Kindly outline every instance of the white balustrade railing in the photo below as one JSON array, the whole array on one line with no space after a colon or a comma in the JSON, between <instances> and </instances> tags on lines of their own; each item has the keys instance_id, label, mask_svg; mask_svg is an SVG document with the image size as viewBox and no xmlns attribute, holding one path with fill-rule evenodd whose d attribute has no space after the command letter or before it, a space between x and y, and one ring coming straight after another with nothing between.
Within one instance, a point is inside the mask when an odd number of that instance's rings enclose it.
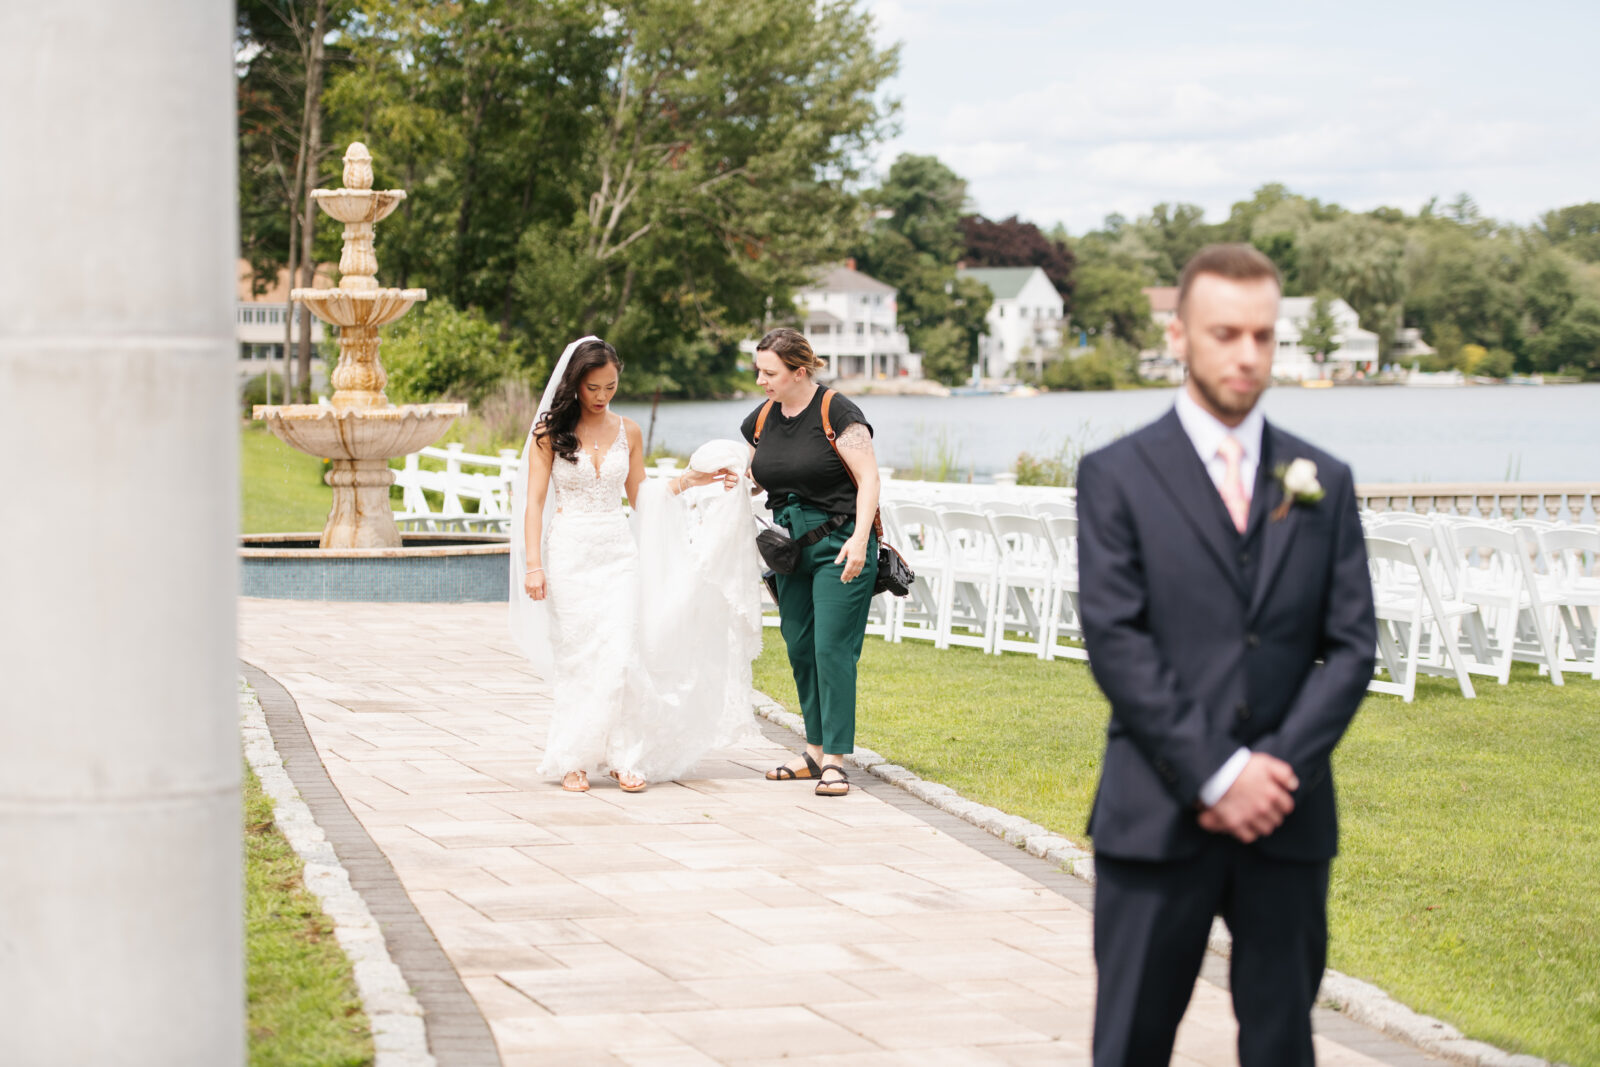
<instances>
[{"instance_id":1,"label":"white balustrade railing","mask_svg":"<svg viewBox=\"0 0 1600 1067\"><path fill-rule=\"evenodd\" d=\"M1357 486L1357 495L1363 509L1378 512L1436 513L1484 519L1537 519L1562 523L1578 524L1595 522L1600 501L1600 482L1510 483L1372 483Z\"/></svg>"}]
</instances>

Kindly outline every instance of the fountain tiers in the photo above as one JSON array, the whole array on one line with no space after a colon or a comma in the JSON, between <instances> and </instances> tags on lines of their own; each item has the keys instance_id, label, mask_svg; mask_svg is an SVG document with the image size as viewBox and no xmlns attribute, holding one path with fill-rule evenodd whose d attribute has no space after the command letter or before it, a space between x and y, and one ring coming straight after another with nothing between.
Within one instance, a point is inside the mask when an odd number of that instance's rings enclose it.
<instances>
[{"instance_id":1,"label":"fountain tiers","mask_svg":"<svg viewBox=\"0 0 1600 1067\"><path fill-rule=\"evenodd\" d=\"M371 155L361 142L353 142L344 156L343 187L335 190L317 189L311 195L323 211L344 224L340 285L331 289L293 289L291 299L301 301L322 320L339 327L340 359L330 378L335 391L330 404L254 406L253 417L264 421L271 432L298 450L333 462L325 478L335 496L319 545L323 549L398 549L402 544L388 495L394 479L387 460L415 452L439 437L454 419L466 413L466 404L450 403L390 406L385 393L387 379L378 357L380 327L397 320L427 295L424 289L381 289L376 282L377 261L373 243L375 224L390 214L407 195L401 190L374 191Z\"/></svg>"}]
</instances>

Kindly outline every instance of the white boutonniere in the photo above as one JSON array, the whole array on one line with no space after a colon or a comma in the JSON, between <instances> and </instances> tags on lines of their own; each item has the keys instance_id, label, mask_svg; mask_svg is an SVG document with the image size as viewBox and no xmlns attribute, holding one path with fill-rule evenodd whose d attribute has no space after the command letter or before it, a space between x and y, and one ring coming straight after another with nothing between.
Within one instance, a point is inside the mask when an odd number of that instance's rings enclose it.
<instances>
[{"instance_id":1,"label":"white boutonniere","mask_svg":"<svg viewBox=\"0 0 1600 1067\"><path fill-rule=\"evenodd\" d=\"M1317 467L1313 460L1301 457L1285 465L1281 464L1275 468L1275 475L1283 490L1283 499L1270 516L1275 522L1286 517L1291 506L1299 504L1311 505L1320 501L1325 493L1317 477Z\"/></svg>"}]
</instances>

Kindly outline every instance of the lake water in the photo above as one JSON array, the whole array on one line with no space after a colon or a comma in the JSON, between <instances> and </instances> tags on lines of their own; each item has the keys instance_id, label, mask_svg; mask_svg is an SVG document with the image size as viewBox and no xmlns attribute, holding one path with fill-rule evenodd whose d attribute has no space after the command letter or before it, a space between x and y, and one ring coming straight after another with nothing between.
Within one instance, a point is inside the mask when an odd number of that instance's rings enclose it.
<instances>
[{"instance_id":1,"label":"lake water","mask_svg":"<svg viewBox=\"0 0 1600 1067\"><path fill-rule=\"evenodd\" d=\"M1352 464L1359 482L1554 481L1600 481L1600 384L1540 387L1488 386L1459 388L1347 387L1318 390L1279 386L1266 392L1263 403L1267 418ZM919 455L931 463L941 444L981 481L1012 467L1019 453L1054 454L1069 440L1093 447L1146 424L1172 407L1175 389L1111 392L1052 393L1031 397L864 397L857 400L874 427L879 463L907 471ZM711 438L737 437L740 421L762 401L758 399L661 403L654 432L655 443L683 455ZM617 404L616 409L649 430L649 405Z\"/></svg>"}]
</instances>

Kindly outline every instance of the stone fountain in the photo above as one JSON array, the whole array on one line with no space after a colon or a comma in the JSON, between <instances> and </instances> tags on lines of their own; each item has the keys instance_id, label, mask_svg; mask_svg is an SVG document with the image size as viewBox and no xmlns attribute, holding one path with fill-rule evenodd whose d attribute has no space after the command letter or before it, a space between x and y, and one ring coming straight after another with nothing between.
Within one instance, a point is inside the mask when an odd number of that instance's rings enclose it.
<instances>
[{"instance_id":1,"label":"stone fountain","mask_svg":"<svg viewBox=\"0 0 1600 1067\"><path fill-rule=\"evenodd\" d=\"M333 491L333 504L319 544L322 549L395 549L403 546L389 499L394 477L388 460L416 452L439 437L454 419L466 413L465 403L390 405L385 394L386 377L378 357L380 327L396 321L427 295L425 290L380 288L375 278L374 225L389 215L407 195L403 190L374 191L372 157L363 143L354 142L343 156L343 188L314 190L311 195L323 212L344 224L340 283L333 289L293 289L292 299L304 302L321 320L339 327L339 361L330 378L335 391L329 404L254 406L253 413L276 436L301 452L331 460L332 468L324 478Z\"/></svg>"}]
</instances>

